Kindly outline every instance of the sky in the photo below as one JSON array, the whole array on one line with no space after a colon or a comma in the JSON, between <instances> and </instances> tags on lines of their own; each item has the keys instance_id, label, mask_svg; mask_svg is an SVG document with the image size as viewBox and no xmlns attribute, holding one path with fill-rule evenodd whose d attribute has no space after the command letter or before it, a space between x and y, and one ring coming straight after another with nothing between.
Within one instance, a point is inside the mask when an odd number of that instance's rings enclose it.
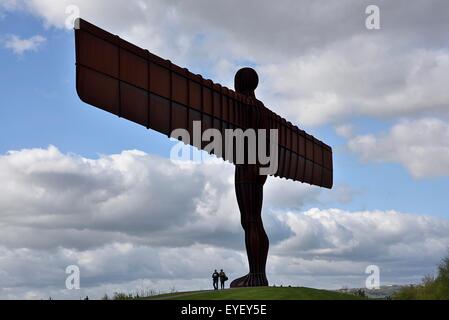
<instances>
[{"instance_id":1,"label":"sky","mask_svg":"<svg viewBox=\"0 0 449 320\"><path fill-rule=\"evenodd\" d=\"M240 67L251 66L257 70L260 80L256 95L267 106L333 147L334 155L334 188L330 190L270 177L265 186L263 218L271 243L266 273L271 284L296 285L321 288L364 287L368 265L378 265L382 285L416 283L426 274L434 273L439 260L449 252L449 202L446 195L449 185L449 49L446 38L449 27L449 2L442 0L390 1L273 1L139 0L97 0L0 0L0 298L11 299L75 299L87 295L94 298L119 292L209 289L212 270L224 268L231 280L247 272L247 261L233 183L233 165L219 161L210 163L172 162L168 156L175 143L162 135L82 103L76 94L73 19L77 15L193 72L232 88L234 74ZM380 29L367 29L365 8L372 3L380 8ZM80 267L80 290L68 290L65 284L69 264Z\"/></svg>"}]
</instances>

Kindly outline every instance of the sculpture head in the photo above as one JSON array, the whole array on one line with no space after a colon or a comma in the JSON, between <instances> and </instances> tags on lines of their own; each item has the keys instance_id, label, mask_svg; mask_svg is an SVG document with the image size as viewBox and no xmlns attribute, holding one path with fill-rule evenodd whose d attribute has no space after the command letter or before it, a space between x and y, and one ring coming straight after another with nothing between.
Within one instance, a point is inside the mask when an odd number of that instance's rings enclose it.
<instances>
[{"instance_id":1,"label":"sculpture head","mask_svg":"<svg viewBox=\"0 0 449 320\"><path fill-rule=\"evenodd\" d=\"M236 74L234 79L234 83L235 91L242 94L251 96L255 98L255 94L254 92L258 85L259 79L257 73L253 68L246 67L239 70Z\"/></svg>"}]
</instances>

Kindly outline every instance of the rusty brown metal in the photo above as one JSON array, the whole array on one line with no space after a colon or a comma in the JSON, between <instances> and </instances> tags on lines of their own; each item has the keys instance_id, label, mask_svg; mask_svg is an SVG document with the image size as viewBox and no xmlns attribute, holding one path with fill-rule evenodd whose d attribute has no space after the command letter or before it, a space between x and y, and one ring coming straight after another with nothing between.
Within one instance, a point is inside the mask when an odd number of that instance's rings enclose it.
<instances>
[{"instance_id":1,"label":"rusty brown metal","mask_svg":"<svg viewBox=\"0 0 449 320\"><path fill-rule=\"evenodd\" d=\"M268 118L269 128L279 129L279 166L275 176L329 188L333 186L332 148L326 144L301 130L264 106L258 100L215 83L176 65L128 42L79 18L75 32L76 50L76 86L79 97L84 102L169 136L173 129L180 128L192 131L192 121L202 120L202 131L212 127L220 130L240 128L244 130L250 128L255 115ZM196 147L204 148L205 144ZM231 161L235 159L225 159Z\"/></svg>"}]
</instances>

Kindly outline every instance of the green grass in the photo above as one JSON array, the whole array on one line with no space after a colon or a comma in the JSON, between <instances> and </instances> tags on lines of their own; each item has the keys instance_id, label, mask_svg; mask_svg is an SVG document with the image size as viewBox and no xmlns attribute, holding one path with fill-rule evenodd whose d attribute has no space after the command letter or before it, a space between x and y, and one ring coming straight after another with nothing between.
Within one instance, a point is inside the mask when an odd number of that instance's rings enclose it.
<instances>
[{"instance_id":1,"label":"green grass","mask_svg":"<svg viewBox=\"0 0 449 320\"><path fill-rule=\"evenodd\" d=\"M336 292L332 291L315 289L302 287L254 287L252 288L241 288L213 291L203 291L181 292L160 295L144 298L147 299L180 300L354 300L363 299L360 297L355 295Z\"/></svg>"}]
</instances>

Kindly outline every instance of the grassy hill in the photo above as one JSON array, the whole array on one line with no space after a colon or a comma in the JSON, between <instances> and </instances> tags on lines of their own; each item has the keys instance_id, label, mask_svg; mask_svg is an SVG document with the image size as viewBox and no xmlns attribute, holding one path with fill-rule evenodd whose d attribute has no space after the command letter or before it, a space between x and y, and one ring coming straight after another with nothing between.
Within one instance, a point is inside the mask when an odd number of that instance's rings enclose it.
<instances>
[{"instance_id":1,"label":"grassy hill","mask_svg":"<svg viewBox=\"0 0 449 320\"><path fill-rule=\"evenodd\" d=\"M212 291L202 291L180 292L160 295L148 297L143 299L170 300L352 300L363 299L360 297L355 295L332 291L315 289L302 287L255 287L251 288L240 288Z\"/></svg>"}]
</instances>

